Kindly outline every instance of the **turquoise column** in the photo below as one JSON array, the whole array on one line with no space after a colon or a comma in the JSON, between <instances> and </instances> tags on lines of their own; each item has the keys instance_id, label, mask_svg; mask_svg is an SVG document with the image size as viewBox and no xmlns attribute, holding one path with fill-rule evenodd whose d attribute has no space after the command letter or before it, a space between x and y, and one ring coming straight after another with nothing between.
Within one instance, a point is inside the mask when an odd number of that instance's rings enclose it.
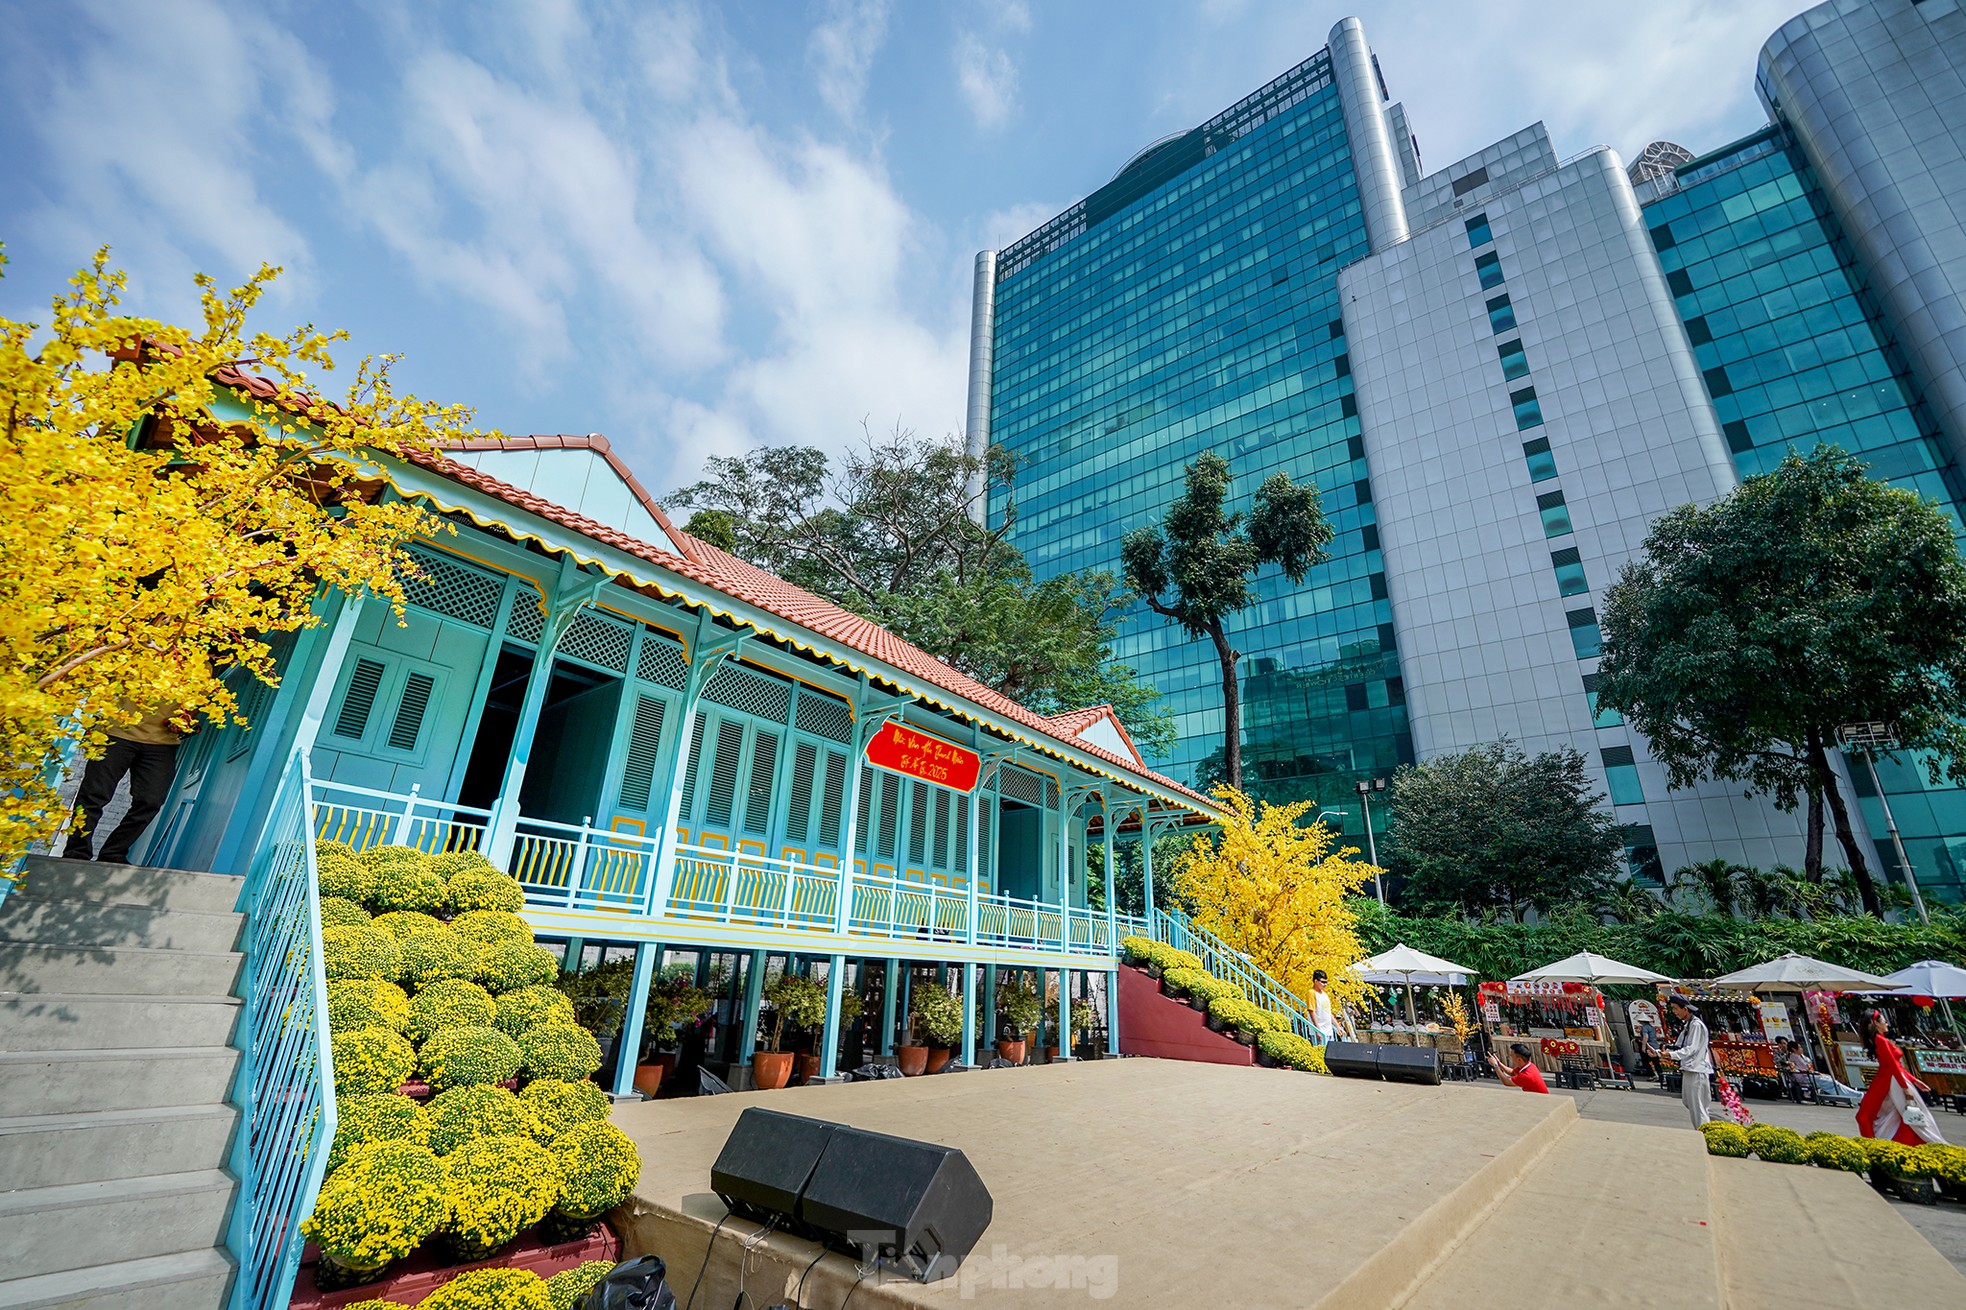
<instances>
[{"instance_id":1,"label":"turquoise column","mask_svg":"<svg viewBox=\"0 0 1966 1310\"><path fill-rule=\"evenodd\" d=\"M1119 1018L1119 974L1117 969L1106 973L1106 1024L1108 1032L1107 1053L1116 1057L1120 1054Z\"/></svg>"},{"instance_id":2,"label":"turquoise column","mask_svg":"<svg viewBox=\"0 0 1966 1310\"><path fill-rule=\"evenodd\" d=\"M977 1031L976 999L977 966L972 961L962 965L963 1011L962 1060L965 1065L974 1066L977 1052Z\"/></svg>"},{"instance_id":3,"label":"turquoise column","mask_svg":"<svg viewBox=\"0 0 1966 1310\"><path fill-rule=\"evenodd\" d=\"M747 961L742 1017L742 1027L737 1057L741 1061L748 1061L756 1049L767 953L762 950L752 950Z\"/></svg>"},{"instance_id":4,"label":"turquoise column","mask_svg":"<svg viewBox=\"0 0 1966 1310\"><path fill-rule=\"evenodd\" d=\"M633 1080L642 1040L645 1014L655 963L661 952L660 945L645 942L637 945L631 990L620 1036L613 1090L615 1095L624 1096L633 1091Z\"/></svg>"},{"instance_id":5,"label":"turquoise column","mask_svg":"<svg viewBox=\"0 0 1966 1310\"><path fill-rule=\"evenodd\" d=\"M998 986L998 966L994 964L985 965L984 978L984 993L982 1002L983 1018L983 1039L987 1047L993 1050L996 1039L997 1024L996 1013L996 993Z\"/></svg>"},{"instance_id":6,"label":"turquoise column","mask_svg":"<svg viewBox=\"0 0 1966 1310\"><path fill-rule=\"evenodd\" d=\"M885 963L885 977L883 991L883 1006L882 1029L879 1050L879 1055L891 1057L895 1051L895 1038L900 981L899 962L895 959L888 959Z\"/></svg>"},{"instance_id":7,"label":"turquoise column","mask_svg":"<svg viewBox=\"0 0 1966 1310\"><path fill-rule=\"evenodd\" d=\"M460 739L461 744L441 798L448 800L456 797L469 765L472 750L495 674L496 666L503 647L504 636L521 585L530 593L532 587L507 574L495 611L484 657L474 685L472 699Z\"/></svg>"},{"instance_id":8,"label":"turquoise column","mask_svg":"<svg viewBox=\"0 0 1966 1310\"><path fill-rule=\"evenodd\" d=\"M829 1081L836 1077L840 1030L841 1005L845 970L845 956L836 954L829 957L826 1015L822 1031L822 1046L819 1077Z\"/></svg>"},{"instance_id":9,"label":"turquoise column","mask_svg":"<svg viewBox=\"0 0 1966 1310\"><path fill-rule=\"evenodd\" d=\"M900 1036L904 1039L900 1044L909 1044L905 1039L912 1036L911 1021L911 1009L912 971L902 970L900 976Z\"/></svg>"},{"instance_id":10,"label":"turquoise column","mask_svg":"<svg viewBox=\"0 0 1966 1310\"><path fill-rule=\"evenodd\" d=\"M1058 1008L1055 1031L1058 1060L1068 1062L1072 1059L1071 1048L1072 1034L1070 1024L1070 971L1061 967L1058 971Z\"/></svg>"},{"instance_id":11,"label":"turquoise column","mask_svg":"<svg viewBox=\"0 0 1966 1310\"><path fill-rule=\"evenodd\" d=\"M859 795L867 747L889 718L911 702L904 698L872 694L868 678L862 673L854 699L855 724L843 798L844 832L841 849L838 900L835 910L835 929L840 934L848 933L853 907L854 858L861 836L858 831Z\"/></svg>"},{"instance_id":12,"label":"turquoise column","mask_svg":"<svg viewBox=\"0 0 1966 1310\"><path fill-rule=\"evenodd\" d=\"M563 950L562 968L569 972L578 972L580 965L585 943L583 938L573 937L568 940Z\"/></svg>"},{"instance_id":13,"label":"turquoise column","mask_svg":"<svg viewBox=\"0 0 1966 1310\"><path fill-rule=\"evenodd\" d=\"M1105 910L1108 950L1118 956L1115 889L1115 851L1118 823L1109 788L1102 791L1102 843L1104 859Z\"/></svg>"}]
</instances>

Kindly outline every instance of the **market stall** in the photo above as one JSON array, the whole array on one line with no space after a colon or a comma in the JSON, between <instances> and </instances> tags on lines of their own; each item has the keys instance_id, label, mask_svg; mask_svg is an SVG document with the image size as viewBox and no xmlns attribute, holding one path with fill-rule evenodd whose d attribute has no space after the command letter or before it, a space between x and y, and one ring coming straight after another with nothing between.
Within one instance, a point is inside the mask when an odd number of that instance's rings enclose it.
<instances>
[{"instance_id":1,"label":"market stall","mask_svg":"<svg viewBox=\"0 0 1966 1310\"><path fill-rule=\"evenodd\" d=\"M1482 1028L1495 1048L1502 1049L1519 1040L1529 1047L1533 1061L1546 1073L1561 1075L1567 1067L1575 1072L1587 1068L1594 1078L1610 1073L1612 1049L1605 1023L1603 994L1587 983L1519 980L1507 982L1482 982L1478 988Z\"/></svg>"},{"instance_id":2,"label":"market stall","mask_svg":"<svg viewBox=\"0 0 1966 1310\"><path fill-rule=\"evenodd\" d=\"M1866 1086L1876 1067L1865 1051L1858 1036L1863 1011L1873 1008L1884 1010L1910 1070L1932 1087L1932 1099L1952 1102L1955 1108L1966 1109L1966 1046L1950 1001L1966 996L1966 970L1943 961L1922 961L1883 977L1895 987L1889 991L1847 993L1842 997L1824 996L1815 1003L1837 1040L1833 1043L1834 1059L1849 1075L1843 1080L1856 1087Z\"/></svg>"},{"instance_id":3,"label":"market stall","mask_svg":"<svg viewBox=\"0 0 1966 1310\"><path fill-rule=\"evenodd\" d=\"M1812 1052L1818 1072L1827 1064L1842 1087L1818 1091L1844 1097L1859 1083L1845 1074L1856 1072L1845 1063L1842 1072L1834 1067L1843 1061L1841 1051L1829 1038L1840 1033L1833 1018L1838 994L1863 991L1894 992L1903 990L1902 985L1864 971L1787 951L1777 958L1714 979L1710 985L1715 994L1738 993L1754 1003L1753 1022L1740 1030L1737 1046L1752 1047L1754 1034L1759 1030L1761 1054L1773 1065L1772 1042L1784 1036L1818 1048ZM1716 1062L1723 1072L1735 1072L1720 1059L1721 1029L1709 1018L1709 1028L1715 1039ZM1770 1095L1780 1094L1780 1084L1769 1079L1748 1084L1751 1090ZM1790 1010L1791 999L1800 1011Z\"/></svg>"},{"instance_id":4,"label":"market stall","mask_svg":"<svg viewBox=\"0 0 1966 1310\"><path fill-rule=\"evenodd\" d=\"M1666 1001L1674 994L1687 996L1698 1006L1708 1028L1711 1049L1717 1069L1741 1085L1743 1094L1775 1098L1783 1094L1774 1053L1774 1038L1794 1038L1800 1018L1782 998L1759 998L1750 993L1717 987L1712 980L1689 980L1658 984L1657 1010L1664 1037L1662 1045L1670 1046L1678 1040L1680 1026L1673 1018ZM1669 1059L1665 1067L1674 1068Z\"/></svg>"}]
</instances>

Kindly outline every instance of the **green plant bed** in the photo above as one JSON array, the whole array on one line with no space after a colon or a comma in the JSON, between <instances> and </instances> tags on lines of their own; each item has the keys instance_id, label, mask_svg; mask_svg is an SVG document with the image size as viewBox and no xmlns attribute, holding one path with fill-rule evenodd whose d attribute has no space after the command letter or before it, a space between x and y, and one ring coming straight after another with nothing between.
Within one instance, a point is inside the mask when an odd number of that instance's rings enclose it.
<instances>
[{"instance_id":1,"label":"green plant bed","mask_svg":"<svg viewBox=\"0 0 1966 1310\"><path fill-rule=\"evenodd\" d=\"M591 1034L578 1026L563 1024L542 1024L521 1034L517 1040L523 1069L529 1077L575 1081L587 1078L599 1069L602 1059L599 1044Z\"/></svg>"},{"instance_id":2,"label":"green plant bed","mask_svg":"<svg viewBox=\"0 0 1966 1310\"><path fill-rule=\"evenodd\" d=\"M482 1084L457 1087L438 1093L425 1108L428 1143L435 1154L446 1157L467 1142L487 1137L537 1134L537 1120L532 1109L509 1090L494 1085Z\"/></svg>"},{"instance_id":3,"label":"green plant bed","mask_svg":"<svg viewBox=\"0 0 1966 1310\"><path fill-rule=\"evenodd\" d=\"M531 986L501 994L496 999L495 1026L515 1038L530 1029L547 1024L576 1026L576 1009L573 1001L556 988L548 986Z\"/></svg>"},{"instance_id":4,"label":"green plant bed","mask_svg":"<svg viewBox=\"0 0 1966 1310\"><path fill-rule=\"evenodd\" d=\"M574 1221L591 1222L627 1198L639 1178L641 1164L638 1150L626 1134L603 1120L576 1124L547 1144L561 1175L561 1190L553 1208L559 1214Z\"/></svg>"},{"instance_id":5,"label":"green plant bed","mask_svg":"<svg viewBox=\"0 0 1966 1310\"><path fill-rule=\"evenodd\" d=\"M443 1160L447 1213L442 1229L459 1257L466 1260L485 1259L544 1217L557 1201L563 1182L553 1155L527 1135L482 1137L464 1143Z\"/></svg>"},{"instance_id":6,"label":"green plant bed","mask_svg":"<svg viewBox=\"0 0 1966 1310\"><path fill-rule=\"evenodd\" d=\"M401 976L402 963L397 943L389 934L370 925L350 924L324 929L322 933L322 960L325 977L330 982L357 979L376 979L394 981Z\"/></svg>"},{"instance_id":7,"label":"green plant bed","mask_svg":"<svg viewBox=\"0 0 1966 1310\"><path fill-rule=\"evenodd\" d=\"M492 1025L496 1014L496 1006L490 994L476 983L460 979L443 979L422 988L410 1002L406 1031L413 1040L426 1041L442 1030L461 1027L483 1027Z\"/></svg>"},{"instance_id":8,"label":"green plant bed","mask_svg":"<svg viewBox=\"0 0 1966 1310\"><path fill-rule=\"evenodd\" d=\"M410 999L397 984L373 978L336 980L327 984L328 1013L331 1032L345 1032L372 1027L383 1028L400 1033L406 1028L410 1014Z\"/></svg>"},{"instance_id":9,"label":"green plant bed","mask_svg":"<svg viewBox=\"0 0 1966 1310\"><path fill-rule=\"evenodd\" d=\"M1810 1163L1811 1150L1800 1134L1789 1128L1763 1124L1748 1130L1748 1141L1752 1152L1764 1162L1801 1165Z\"/></svg>"},{"instance_id":10,"label":"green plant bed","mask_svg":"<svg viewBox=\"0 0 1966 1310\"><path fill-rule=\"evenodd\" d=\"M301 1228L316 1243L324 1256L342 1270L373 1273L410 1254L447 1221L450 1191L444 1166L428 1148L406 1142L388 1141L353 1146L346 1161L323 1185L313 1214Z\"/></svg>"},{"instance_id":11,"label":"green plant bed","mask_svg":"<svg viewBox=\"0 0 1966 1310\"><path fill-rule=\"evenodd\" d=\"M438 1031L418 1051L419 1066L433 1090L440 1092L454 1087L500 1083L516 1078L524 1059L519 1043L491 1026L462 1026Z\"/></svg>"},{"instance_id":12,"label":"green plant bed","mask_svg":"<svg viewBox=\"0 0 1966 1310\"><path fill-rule=\"evenodd\" d=\"M1747 1131L1739 1125L1729 1121L1709 1120L1700 1127L1709 1154L1732 1158L1745 1158L1751 1154L1752 1149Z\"/></svg>"}]
</instances>

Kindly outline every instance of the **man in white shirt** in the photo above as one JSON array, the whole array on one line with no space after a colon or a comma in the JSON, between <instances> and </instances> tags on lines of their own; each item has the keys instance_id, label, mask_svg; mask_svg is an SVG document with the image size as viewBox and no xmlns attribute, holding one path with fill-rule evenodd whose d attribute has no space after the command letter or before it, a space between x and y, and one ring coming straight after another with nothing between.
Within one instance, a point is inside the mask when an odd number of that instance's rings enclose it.
<instances>
[{"instance_id":1,"label":"man in white shirt","mask_svg":"<svg viewBox=\"0 0 1966 1310\"><path fill-rule=\"evenodd\" d=\"M1682 1025L1676 1046L1663 1049L1653 1047L1652 1055L1670 1057L1678 1063L1682 1078L1682 1098L1696 1130L1705 1122L1716 1117L1711 1111L1708 1079L1714 1068L1708 1030L1690 999L1682 995L1674 995L1669 1002L1669 1008L1676 1021Z\"/></svg>"},{"instance_id":2,"label":"man in white shirt","mask_svg":"<svg viewBox=\"0 0 1966 1310\"><path fill-rule=\"evenodd\" d=\"M1328 1044L1336 1039L1337 1029L1329 996L1327 992L1328 976L1325 970L1319 969L1313 973L1312 1021L1322 1043Z\"/></svg>"}]
</instances>

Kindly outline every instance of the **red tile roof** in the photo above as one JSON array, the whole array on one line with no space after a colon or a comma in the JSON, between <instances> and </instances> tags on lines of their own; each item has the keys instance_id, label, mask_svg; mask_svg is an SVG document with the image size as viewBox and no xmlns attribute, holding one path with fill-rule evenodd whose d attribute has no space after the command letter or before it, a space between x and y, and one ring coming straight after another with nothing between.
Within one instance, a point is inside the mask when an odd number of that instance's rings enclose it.
<instances>
[{"instance_id":1,"label":"red tile roof","mask_svg":"<svg viewBox=\"0 0 1966 1310\"><path fill-rule=\"evenodd\" d=\"M1046 717L1045 721L1055 735L1074 741L1092 725L1103 720L1110 722L1137 758L1141 753L1110 703L1102 704L1069 711Z\"/></svg>"},{"instance_id":2,"label":"red tile roof","mask_svg":"<svg viewBox=\"0 0 1966 1310\"><path fill-rule=\"evenodd\" d=\"M441 448L448 451L467 452L506 450L588 450L601 457L655 520L678 553L690 557L690 544L696 540L677 530L664 510L625 463L613 453L610 442L602 433L587 434L551 434L468 439L444 443Z\"/></svg>"}]
</instances>

